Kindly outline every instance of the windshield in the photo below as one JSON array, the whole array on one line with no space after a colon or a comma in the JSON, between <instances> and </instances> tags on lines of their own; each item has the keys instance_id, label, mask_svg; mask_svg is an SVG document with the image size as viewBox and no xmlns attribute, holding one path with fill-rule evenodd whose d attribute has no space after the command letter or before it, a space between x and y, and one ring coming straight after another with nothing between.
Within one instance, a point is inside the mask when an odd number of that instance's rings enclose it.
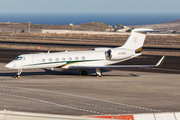
<instances>
[{"instance_id":1,"label":"windshield","mask_svg":"<svg viewBox=\"0 0 180 120\"><path fill-rule=\"evenodd\" d=\"M26 60L25 57L19 57L19 56L14 59L15 60Z\"/></svg>"}]
</instances>

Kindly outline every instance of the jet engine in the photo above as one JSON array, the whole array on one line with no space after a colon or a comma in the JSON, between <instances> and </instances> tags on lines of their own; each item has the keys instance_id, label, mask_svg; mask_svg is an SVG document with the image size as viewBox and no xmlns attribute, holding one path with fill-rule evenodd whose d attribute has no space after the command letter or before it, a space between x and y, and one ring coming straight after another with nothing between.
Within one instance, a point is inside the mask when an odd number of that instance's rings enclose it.
<instances>
[{"instance_id":1,"label":"jet engine","mask_svg":"<svg viewBox=\"0 0 180 120\"><path fill-rule=\"evenodd\" d=\"M92 51L107 51L108 49L112 49L110 48L102 47L100 48L93 48Z\"/></svg>"},{"instance_id":2,"label":"jet engine","mask_svg":"<svg viewBox=\"0 0 180 120\"><path fill-rule=\"evenodd\" d=\"M124 59L135 55L135 51L126 49L119 48L117 49L107 49L109 50L105 51L105 55L106 59L111 60L113 60Z\"/></svg>"}]
</instances>

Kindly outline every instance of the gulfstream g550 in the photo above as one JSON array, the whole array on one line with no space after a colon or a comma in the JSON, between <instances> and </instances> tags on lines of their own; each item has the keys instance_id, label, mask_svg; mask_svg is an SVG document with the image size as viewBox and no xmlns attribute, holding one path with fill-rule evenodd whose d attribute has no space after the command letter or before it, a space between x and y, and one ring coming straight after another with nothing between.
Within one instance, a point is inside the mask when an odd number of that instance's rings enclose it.
<instances>
[{"instance_id":1,"label":"gulfstream g550","mask_svg":"<svg viewBox=\"0 0 180 120\"><path fill-rule=\"evenodd\" d=\"M135 29L133 30L132 30L131 34L123 46L115 48L95 48L90 51L84 51L64 52L47 53L31 54L24 54L20 55L17 57L12 61L5 66L6 68L13 69L17 69L18 71L16 78L20 78L21 73L23 69L44 68L56 68L73 69L77 69L82 75L86 75L87 74L86 69L95 69L97 77L101 77L102 75L100 69L107 68L113 68L134 67L156 67L160 65L161 65L165 58L165 56L164 56L154 65L120 65L116 66L114 65L110 65L112 64L124 61L138 56L141 55L141 52L147 32L153 32L153 30L151 29Z\"/></svg>"}]
</instances>

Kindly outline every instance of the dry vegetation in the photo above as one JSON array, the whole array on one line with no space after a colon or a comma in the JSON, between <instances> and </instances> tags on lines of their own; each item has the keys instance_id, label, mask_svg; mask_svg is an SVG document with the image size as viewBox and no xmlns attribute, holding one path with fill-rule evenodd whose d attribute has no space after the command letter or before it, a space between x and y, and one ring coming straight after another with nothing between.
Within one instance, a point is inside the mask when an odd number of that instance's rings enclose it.
<instances>
[{"instance_id":1,"label":"dry vegetation","mask_svg":"<svg viewBox=\"0 0 180 120\"><path fill-rule=\"evenodd\" d=\"M106 35L102 34L97 35L83 34L47 34L49 33L44 34L36 33L37 34L29 33L20 33L0 32L0 41L10 41L29 42L48 43L54 43L73 44L81 44L85 45L81 47L74 47L70 46L68 47L47 46L43 46L42 45L41 50L52 50L63 51L68 49L69 50L90 50L91 48L85 46L89 45L100 45L113 46L119 46L123 45L129 36L130 35ZM151 35L147 35L144 47L153 47L172 48L180 48L180 36L176 35L177 36L169 36L155 35L157 36ZM15 49L19 48L24 49L37 49L37 46L29 44L26 45L28 46L16 45L10 45L0 44L0 47L7 48ZM174 52L168 51L164 52L160 51L143 51L143 54L150 54L161 55L164 53L168 55L179 56L180 56L180 52Z\"/></svg>"},{"instance_id":2,"label":"dry vegetation","mask_svg":"<svg viewBox=\"0 0 180 120\"><path fill-rule=\"evenodd\" d=\"M74 44L83 44L84 46L82 47L75 47L73 48L72 46L66 47L43 46L42 45L41 50L47 50L51 49L59 51L66 50L66 49L71 50L89 50L91 49L85 46L89 45L97 45L102 46L100 45L113 46L122 46L129 36L130 35L109 35L101 34L97 35L83 34L51 34L45 33L47 34L35 33L18 33L2 31L0 33L0 41L15 41L28 42L49 43L53 43ZM72 30L74 26L74 30L99 31L103 31L108 30L109 26L105 24L96 22L88 22L90 23L86 23L77 25L73 25L73 27L69 25L43 25L31 24L31 29L53 29ZM167 35L169 36L161 35L147 35L146 41L145 42L144 47L153 47L172 48L180 48L180 35ZM167 23L150 25L132 26L130 27L136 27L134 28L140 27L158 29L171 29L180 31L180 19L179 21L175 21ZM29 28L28 23L0 23L0 28L27 29ZM7 48L15 49L19 49L19 46L20 46L21 49L35 49L38 47L36 46L27 44L27 46L17 45L18 44L14 45L0 44L0 47ZM168 51L164 52L160 51L143 51L143 54L156 54L161 55L164 53L168 54L166 55L171 55L180 56L180 52L174 52Z\"/></svg>"},{"instance_id":3,"label":"dry vegetation","mask_svg":"<svg viewBox=\"0 0 180 120\"><path fill-rule=\"evenodd\" d=\"M47 33L42 34L40 33L22 33L4 32L0 32L0 40L11 41L13 40L18 41L22 41L27 42L25 41L43 42L68 43L70 40L71 42L69 43L85 44L101 45L105 45L116 46L124 44L124 43L127 39L130 36L128 35L117 35L119 34L114 35L96 34L73 34L69 33L65 34ZM174 35L176 36L170 35L147 35L146 39L145 44L144 46L148 46L152 47L156 46L161 47L176 48L180 48L180 35Z\"/></svg>"},{"instance_id":4,"label":"dry vegetation","mask_svg":"<svg viewBox=\"0 0 180 120\"><path fill-rule=\"evenodd\" d=\"M155 24L147 25L143 25L129 26L131 28L149 28L157 30L168 30L179 31L180 33L180 20L175 20L177 21L166 22L168 23Z\"/></svg>"},{"instance_id":5,"label":"dry vegetation","mask_svg":"<svg viewBox=\"0 0 180 120\"><path fill-rule=\"evenodd\" d=\"M73 27L69 25L45 25L31 24L30 27L31 25L31 29L53 29L68 30L73 30L71 29L78 30L83 30L92 31L90 30L97 31L104 31L110 27L106 24L97 22L88 22L90 23L85 23L77 25L73 25ZM7 28L22 29L28 29L29 27L29 24L27 23L0 23L0 28Z\"/></svg>"}]
</instances>

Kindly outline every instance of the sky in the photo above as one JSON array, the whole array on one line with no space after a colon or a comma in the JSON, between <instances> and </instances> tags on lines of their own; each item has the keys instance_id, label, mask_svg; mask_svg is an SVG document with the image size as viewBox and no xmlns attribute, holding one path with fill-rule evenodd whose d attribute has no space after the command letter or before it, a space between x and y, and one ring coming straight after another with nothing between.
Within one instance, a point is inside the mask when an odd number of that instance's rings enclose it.
<instances>
[{"instance_id":1,"label":"sky","mask_svg":"<svg viewBox=\"0 0 180 120\"><path fill-rule=\"evenodd\" d=\"M0 13L180 13L180 9L179 4L180 6L180 0L0 0Z\"/></svg>"}]
</instances>

